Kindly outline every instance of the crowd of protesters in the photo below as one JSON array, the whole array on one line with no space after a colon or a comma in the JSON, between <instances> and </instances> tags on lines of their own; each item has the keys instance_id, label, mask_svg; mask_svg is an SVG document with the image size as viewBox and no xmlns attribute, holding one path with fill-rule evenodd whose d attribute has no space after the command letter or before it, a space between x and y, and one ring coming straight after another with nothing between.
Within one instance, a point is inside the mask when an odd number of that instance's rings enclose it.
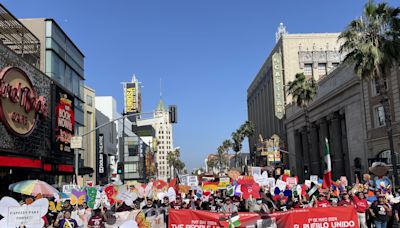
<instances>
[{"instance_id":1,"label":"crowd of protesters","mask_svg":"<svg viewBox=\"0 0 400 228\"><path fill-rule=\"evenodd\" d=\"M147 218L155 216L163 216L165 224L168 224L168 216L170 209L178 209L200 210L214 212L232 213L238 212L273 213L303 208L354 207L357 212L360 227L375 227L377 228L394 227L398 225L400 220L400 190L397 191L391 187L391 182L386 185L378 185L371 179L369 175L364 175L364 179L356 183L345 186L339 187L332 186L325 189L318 185L309 186L301 192L293 191L288 194L281 192L276 193L271 189L267 187L261 187L257 198L249 197L245 199L242 195L231 194L225 189L213 191L209 194L199 194L195 189L185 193L177 192L172 201L170 197L166 196L161 199L154 197L137 198L132 205L128 206L123 202L117 202L109 207L101 206L98 208L92 209L85 203L75 206L71 205L70 200L64 200L60 209L51 208L44 218L46 227L75 228L81 227L96 228L111 227L116 220L115 213L120 212L136 210L141 210ZM27 196L20 204L29 204L34 201L33 197ZM311 193L311 187L317 189Z\"/></svg>"}]
</instances>

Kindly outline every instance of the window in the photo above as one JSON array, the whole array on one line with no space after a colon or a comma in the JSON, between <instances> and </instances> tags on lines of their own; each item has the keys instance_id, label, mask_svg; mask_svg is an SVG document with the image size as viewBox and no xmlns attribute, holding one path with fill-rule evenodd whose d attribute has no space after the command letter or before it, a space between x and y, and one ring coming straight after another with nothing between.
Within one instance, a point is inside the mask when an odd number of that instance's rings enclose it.
<instances>
[{"instance_id":1,"label":"window","mask_svg":"<svg viewBox=\"0 0 400 228\"><path fill-rule=\"evenodd\" d=\"M312 76L313 74L312 64L304 64L304 75L307 76Z\"/></svg>"},{"instance_id":2,"label":"window","mask_svg":"<svg viewBox=\"0 0 400 228\"><path fill-rule=\"evenodd\" d=\"M91 107L93 106L93 97L89 95L87 95L86 98L86 104Z\"/></svg>"},{"instance_id":3,"label":"window","mask_svg":"<svg viewBox=\"0 0 400 228\"><path fill-rule=\"evenodd\" d=\"M331 67L331 71L335 70L339 65L339 63L332 63Z\"/></svg>"},{"instance_id":4,"label":"window","mask_svg":"<svg viewBox=\"0 0 400 228\"><path fill-rule=\"evenodd\" d=\"M138 171L138 164L136 163L129 163L131 164L127 163L129 164L125 164L124 169L125 167L124 171L127 173L137 173Z\"/></svg>"},{"instance_id":5,"label":"window","mask_svg":"<svg viewBox=\"0 0 400 228\"><path fill-rule=\"evenodd\" d=\"M385 125L385 115L384 111L383 106L379 106L374 108L374 119L375 127L380 127Z\"/></svg>"},{"instance_id":6,"label":"window","mask_svg":"<svg viewBox=\"0 0 400 228\"><path fill-rule=\"evenodd\" d=\"M326 63L319 63L318 66L318 73L319 77L321 77L326 76L327 72L326 67Z\"/></svg>"},{"instance_id":7,"label":"window","mask_svg":"<svg viewBox=\"0 0 400 228\"><path fill-rule=\"evenodd\" d=\"M129 156L138 156L138 145L132 144L128 144L128 152Z\"/></svg>"},{"instance_id":8,"label":"window","mask_svg":"<svg viewBox=\"0 0 400 228\"><path fill-rule=\"evenodd\" d=\"M376 96L380 94L380 90L379 86L378 81L374 79L374 80L371 81L371 94L372 96ZM387 88L387 86L386 79L384 83L386 88Z\"/></svg>"}]
</instances>

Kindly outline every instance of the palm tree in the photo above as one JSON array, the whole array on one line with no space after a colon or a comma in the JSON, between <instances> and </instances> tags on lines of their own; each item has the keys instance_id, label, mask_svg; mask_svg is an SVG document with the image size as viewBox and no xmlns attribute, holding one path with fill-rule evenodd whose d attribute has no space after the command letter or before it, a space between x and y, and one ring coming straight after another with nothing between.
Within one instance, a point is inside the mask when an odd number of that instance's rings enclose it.
<instances>
[{"instance_id":1,"label":"palm tree","mask_svg":"<svg viewBox=\"0 0 400 228\"><path fill-rule=\"evenodd\" d=\"M185 163L180 160L180 150L181 149L177 148L175 150L168 153L167 156L167 161L169 166L173 168L176 173L180 173L185 167ZM171 175L172 177L172 172Z\"/></svg>"},{"instance_id":2,"label":"palm tree","mask_svg":"<svg viewBox=\"0 0 400 228\"><path fill-rule=\"evenodd\" d=\"M365 81L375 80L378 84L379 93L381 98L380 102L384 108L386 129L388 137L395 183L398 187L399 183L397 168L397 162L394 149L392 126L390 112L390 105L387 87L385 84L387 78L390 74L392 67L398 63L400 59L400 7L394 8L384 3L375 4L373 1L369 1L364 8L363 15L358 19L351 21L344 31L340 34L339 38L344 40L340 50L342 52L348 52L344 60L347 63L354 64L354 71Z\"/></svg>"},{"instance_id":3,"label":"palm tree","mask_svg":"<svg viewBox=\"0 0 400 228\"><path fill-rule=\"evenodd\" d=\"M220 172L222 172L222 170L224 167L226 163L226 155L225 157L226 153L225 150L223 146L219 146L217 150L217 160L219 171Z\"/></svg>"},{"instance_id":4,"label":"palm tree","mask_svg":"<svg viewBox=\"0 0 400 228\"><path fill-rule=\"evenodd\" d=\"M224 149L226 153L227 158L226 161L226 167L228 167L231 165L227 163L230 163L229 155L229 151L232 147L232 142L229 140L227 139L223 141L222 146Z\"/></svg>"},{"instance_id":5,"label":"palm tree","mask_svg":"<svg viewBox=\"0 0 400 228\"><path fill-rule=\"evenodd\" d=\"M317 90L317 84L314 78L306 79L304 73L297 73L294 80L288 83L288 93L292 95L292 98L294 102L295 102L297 106L303 109L305 116L305 121L307 129L308 129L309 125L308 116L308 107L309 103L313 100L316 94Z\"/></svg>"},{"instance_id":6,"label":"palm tree","mask_svg":"<svg viewBox=\"0 0 400 228\"><path fill-rule=\"evenodd\" d=\"M210 170L214 170L212 169L216 167L216 163L217 163L215 159L211 159L207 160L207 171L210 172Z\"/></svg>"},{"instance_id":7,"label":"palm tree","mask_svg":"<svg viewBox=\"0 0 400 228\"><path fill-rule=\"evenodd\" d=\"M245 123L241 125L239 129L232 133L232 139L233 143L232 144L232 148L235 152L235 165L237 168L237 161L238 153L241 151L243 142L246 137L250 137L254 135L255 131L255 125L250 121L246 121Z\"/></svg>"}]
</instances>

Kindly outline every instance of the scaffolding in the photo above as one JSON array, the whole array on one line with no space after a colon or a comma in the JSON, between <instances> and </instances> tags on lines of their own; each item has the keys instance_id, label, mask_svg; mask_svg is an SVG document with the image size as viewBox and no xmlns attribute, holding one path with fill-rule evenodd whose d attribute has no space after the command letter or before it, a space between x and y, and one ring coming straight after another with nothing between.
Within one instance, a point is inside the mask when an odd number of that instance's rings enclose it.
<instances>
[{"instance_id":1,"label":"scaffolding","mask_svg":"<svg viewBox=\"0 0 400 228\"><path fill-rule=\"evenodd\" d=\"M40 61L40 42L38 38L29 30L13 15L0 3L0 42L12 50L18 55L30 64L38 68Z\"/></svg>"}]
</instances>

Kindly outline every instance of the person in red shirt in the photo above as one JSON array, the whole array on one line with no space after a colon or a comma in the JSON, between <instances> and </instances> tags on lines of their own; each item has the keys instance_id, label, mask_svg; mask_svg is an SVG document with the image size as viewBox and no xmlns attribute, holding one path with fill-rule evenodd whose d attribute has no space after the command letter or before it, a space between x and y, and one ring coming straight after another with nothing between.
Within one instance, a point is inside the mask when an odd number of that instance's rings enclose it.
<instances>
[{"instance_id":1,"label":"person in red shirt","mask_svg":"<svg viewBox=\"0 0 400 228\"><path fill-rule=\"evenodd\" d=\"M339 202L338 206L354 206L354 204L352 200L350 200L349 194L346 192L342 194L342 200Z\"/></svg>"},{"instance_id":2,"label":"person in red shirt","mask_svg":"<svg viewBox=\"0 0 400 228\"><path fill-rule=\"evenodd\" d=\"M95 211L94 209L94 214L89 220L88 224L88 228L104 228L105 226L105 220L102 214L100 209L96 209Z\"/></svg>"},{"instance_id":3,"label":"person in red shirt","mask_svg":"<svg viewBox=\"0 0 400 228\"><path fill-rule=\"evenodd\" d=\"M318 197L318 200L315 201L314 207L319 208L324 208L329 207L331 206L328 200L327 200L325 195L324 194L320 194Z\"/></svg>"},{"instance_id":4,"label":"person in red shirt","mask_svg":"<svg viewBox=\"0 0 400 228\"><path fill-rule=\"evenodd\" d=\"M369 206L367 201L363 192L359 192L353 196L353 199L357 213L359 222L361 228L367 228L366 219L366 211L368 210Z\"/></svg>"}]
</instances>

